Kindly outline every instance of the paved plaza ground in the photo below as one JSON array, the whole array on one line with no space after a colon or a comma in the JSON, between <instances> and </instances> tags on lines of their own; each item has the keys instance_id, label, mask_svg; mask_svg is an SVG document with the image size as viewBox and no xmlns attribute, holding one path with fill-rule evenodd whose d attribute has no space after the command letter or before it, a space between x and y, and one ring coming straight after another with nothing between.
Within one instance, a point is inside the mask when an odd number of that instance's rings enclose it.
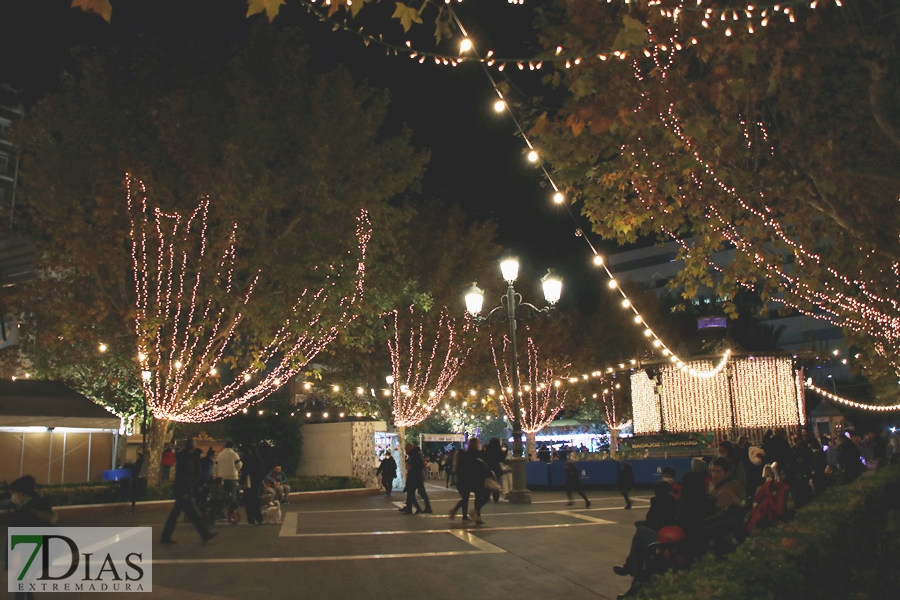
<instances>
[{"instance_id":1,"label":"paved plaza ground","mask_svg":"<svg viewBox=\"0 0 900 600\"><path fill-rule=\"evenodd\" d=\"M459 516L451 522L446 515L459 496L441 485L428 484L435 515L403 515L396 510L405 494L310 500L287 504L282 523L257 526L217 524L218 538L204 545L189 523L179 523L174 537L179 542L172 546L153 545L153 597L184 600L243 599L262 600L302 598L329 599L352 598L430 599L491 598L544 599L584 599L613 598L628 588L629 580L613 575L611 567L624 559L634 530L633 522L643 518L649 505L649 492L637 493L634 510L624 510L622 496L610 491L587 492L593 504L587 511L581 501L568 508L564 492L534 492L532 505L488 504L483 511L485 525L461 524ZM60 526L151 526L158 541L167 512L155 511L133 515L64 516ZM86 594L65 594L65 598L96 597ZM102 594L105 599L125 594Z\"/></svg>"}]
</instances>

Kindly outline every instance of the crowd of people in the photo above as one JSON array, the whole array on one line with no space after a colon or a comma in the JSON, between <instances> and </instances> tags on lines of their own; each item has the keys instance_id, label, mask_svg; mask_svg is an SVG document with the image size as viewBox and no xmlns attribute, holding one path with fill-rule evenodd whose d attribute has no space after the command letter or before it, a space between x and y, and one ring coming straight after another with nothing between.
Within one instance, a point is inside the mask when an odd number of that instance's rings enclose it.
<instances>
[{"instance_id":1,"label":"crowd of people","mask_svg":"<svg viewBox=\"0 0 900 600\"><path fill-rule=\"evenodd\" d=\"M633 577L632 587L618 598L634 596L645 578L649 547L658 541L679 540L688 555L702 555L710 541L700 533L708 525L723 521L723 515L734 515L740 519L738 527L740 533L747 535L756 527L788 518L791 512L831 485L853 482L868 466L874 466L885 459L889 448L878 431L861 438L851 431L832 439L798 435L790 438L784 428L767 431L760 444L754 445L743 435L734 444L725 438L718 443L717 456L708 462L700 457L693 458L691 471L685 474L679 484L675 482L676 470L671 467L663 468L661 481L657 483L646 519L637 522L628 555L623 564L614 567L615 574ZM628 494L635 485L630 465L624 463L616 486L626 499L626 508L632 507Z\"/></svg>"},{"instance_id":2,"label":"crowd of people","mask_svg":"<svg viewBox=\"0 0 900 600\"><path fill-rule=\"evenodd\" d=\"M242 501L249 525L261 525L265 522L264 513L275 510L280 515L280 506L289 503L290 486L280 464L267 465L256 444L248 444L239 455L232 442L227 442L224 449L218 453L211 447L204 454L201 449L195 448L193 439L189 438L184 442L182 450L175 453L173 490L175 502L164 527L160 541L164 544L176 543L172 537L178 518L182 513L194 526L204 542L215 537L216 533L210 531L208 525L218 519L238 520L234 516ZM138 462L144 458L139 455Z\"/></svg>"}]
</instances>

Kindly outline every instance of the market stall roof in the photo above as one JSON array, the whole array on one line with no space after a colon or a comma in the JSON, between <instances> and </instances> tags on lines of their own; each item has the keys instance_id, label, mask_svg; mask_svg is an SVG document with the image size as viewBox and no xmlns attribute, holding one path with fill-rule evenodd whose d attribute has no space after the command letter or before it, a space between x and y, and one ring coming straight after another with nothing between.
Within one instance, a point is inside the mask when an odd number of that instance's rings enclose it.
<instances>
[{"instance_id":1,"label":"market stall roof","mask_svg":"<svg viewBox=\"0 0 900 600\"><path fill-rule=\"evenodd\" d=\"M101 429L118 429L121 421L118 417L62 383L54 381L22 380L0 379L0 426L11 427L63 427Z\"/></svg>"},{"instance_id":2,"label":"market stall roof","mask_svg":"<svg viewBox=\"0 0 900 600\"><path fill-rule=\"evenodd\" d=\"M811 418L820 417L832 417L843 416L844 413L833 405L823 399L816 408L809 412Z\"/></svg>"}]
</instances>

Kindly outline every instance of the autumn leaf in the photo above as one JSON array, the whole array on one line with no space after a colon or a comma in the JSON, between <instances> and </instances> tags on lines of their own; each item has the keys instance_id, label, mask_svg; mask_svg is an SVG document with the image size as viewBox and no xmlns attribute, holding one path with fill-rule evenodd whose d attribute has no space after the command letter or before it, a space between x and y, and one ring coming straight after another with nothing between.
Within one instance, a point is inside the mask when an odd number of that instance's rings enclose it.
<instances>
[{"instance_id":1,"label":"autumn leaf","mask_svg":"<svg viewBox=\"0 0 900 600\"><path fill-rule=\"evenodd\" d=\"M112 7L109 0L72 0L71 8L79 8L84 12L93 12L99 15L108 22L110 22L112 10Z\"/></svg>"},{"instance_id":2,"label":"autumn leaf","mask_svg":"<svg viewBox=\"0 0 900 600\"><path fill-rule=\"evenodd\" d=\"M623 28L617 34L613 44L615 48L624 49L632 47L645 45L647 41L647 28L643 23L627 15L623 15Z\"/></svg>"},{"instance_id":3,"label":"autumn leaf","mask_svg":"<svg viewBox=\"0 0 900 600\"><path fill-rule=\"evenodd\" d=\"M277 16L280 10L280 6L284 4L285 0L248 0L248 6L247 17L266 11L265 12L270 22Z\"/></svg>"},{"instance_id":4,"label":"autumn leaf","mask_svg":"<svg viewBox=\"0 0 900 600\"><path fill-rule=\"evenodd\" d=\"M443 37L452 38L452 32L449 20L449 12L445 11L442 6L435 20L435 33L436 43L440 43Z\"/></svg>"},{"instance_id":5,"label":"autumn leaf","mask_svg":"<svg viewBox=\"0 0 900 600\"><path fill-rule=\"evenodd\" d=\"M356 17L359 12L364 6L367 3L373 0L357 0L350 5L350 10L352 17Z\"/></svg>"},{"instance_id":6,"label":"autumn leaf","mask_svg":"<svg viewBox=\"0 0 900 600\"><path fill-rule=\"evenodd\" d=\"M396 8L391 18L398 18L403 26L404 32L408 32L413 22L422 24L423 22L417 10L400 2L396 2Z\"/></svg>"}]
</instances>

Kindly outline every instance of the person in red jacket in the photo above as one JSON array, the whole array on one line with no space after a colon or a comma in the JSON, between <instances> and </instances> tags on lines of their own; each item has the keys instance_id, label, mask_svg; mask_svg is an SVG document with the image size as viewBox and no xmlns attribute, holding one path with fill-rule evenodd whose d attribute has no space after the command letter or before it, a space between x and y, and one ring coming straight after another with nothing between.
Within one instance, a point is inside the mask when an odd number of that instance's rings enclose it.
<instances>
[{"instance_id":1,"label":"person in red jacket","mask_svg":"<svg viewBox=\"0 0 900 600\"><path fill-rule=\"evenodd\" d=\"M175 465L176 457L170 446L166 445L161 458L161 470L160 477L161 481L169 481L171 467Z\"/></svg>"}]
</instances>

